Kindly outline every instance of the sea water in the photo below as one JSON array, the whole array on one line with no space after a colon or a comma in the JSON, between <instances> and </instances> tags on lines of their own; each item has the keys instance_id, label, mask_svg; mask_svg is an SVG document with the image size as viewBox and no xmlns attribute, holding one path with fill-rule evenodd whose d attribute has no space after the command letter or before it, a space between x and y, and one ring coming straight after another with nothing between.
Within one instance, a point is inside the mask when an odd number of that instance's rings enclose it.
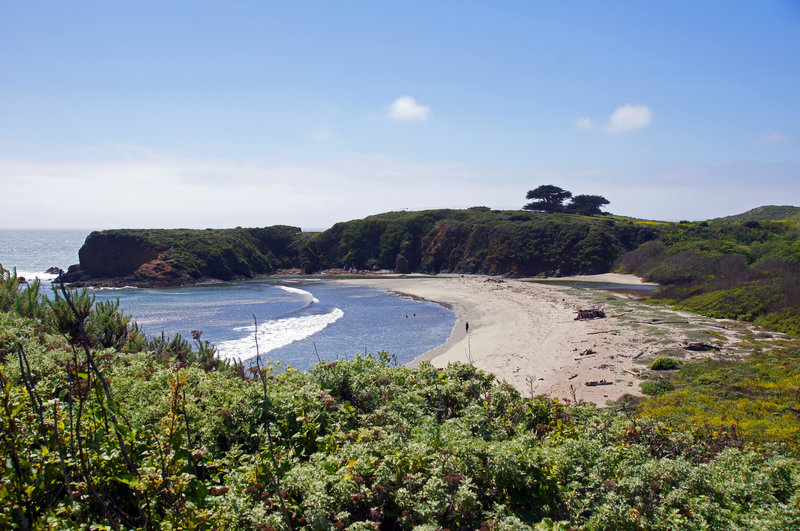
<instances>
[{"instance_id":1,"label":"sea water","mask_svg":"<svg viewBox=\"0 0 800 531\"><path fill-rule=\"evenodd\" d=\"M121 309L135 320L148 336L173 336L178 333L190 340L193 330L203 331L201 338L216 346L219 357L251 362L256 353L256 337L259 352L264 358L281 361L303 370L321 359L332 360L352 357L356 352L374 354L386 349L400 364L405 363L444 343L452 332L457 319L451 310L435 303L394 295L376 288L350 285L329 280L260 278L246 281L224 282L163 289L125 288L91 290L97 300L119 299ZM43 271L54 266L64 269L78 261L77 252L89 231L0 230L0 262L7 270L15 266L19 276L42 279L46 288L55 275L45 275Z\"/></svg>"}]
</instances>

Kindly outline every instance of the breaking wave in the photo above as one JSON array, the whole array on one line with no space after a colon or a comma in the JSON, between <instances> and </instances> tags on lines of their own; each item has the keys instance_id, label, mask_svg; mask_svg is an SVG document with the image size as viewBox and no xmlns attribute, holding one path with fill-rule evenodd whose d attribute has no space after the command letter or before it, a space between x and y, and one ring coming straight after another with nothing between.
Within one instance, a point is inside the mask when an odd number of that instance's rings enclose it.
<instances>
[{"instance_id":1,"label":"breaking wave","mask_svg":"<svg viewBox=\"0 0 800 531\"><path fill-rule=\"evenodd\" d=\"M263 355L271 351L308 337L321 331L344 316L342 309L335 308L329 313L272 320L258 324L258 343L260 354ZM254 325L233 328L238 332L247 332L246 336L240 339L220 342L217 346L217 353L220 358L245 360L255 356L256 352L254 336ZM296 288L283 288L291 291Z\"/></svg>"}]
</instances>

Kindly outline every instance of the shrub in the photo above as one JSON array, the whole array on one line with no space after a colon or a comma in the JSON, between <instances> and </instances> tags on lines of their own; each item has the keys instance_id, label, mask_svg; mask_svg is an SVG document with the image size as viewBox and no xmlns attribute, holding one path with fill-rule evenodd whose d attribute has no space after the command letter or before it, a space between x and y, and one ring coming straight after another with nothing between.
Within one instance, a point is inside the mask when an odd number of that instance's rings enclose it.
<instances>
[{"instance_id":1,"label":"shrub","mask_svg":"<svg viewBox=\"0 0 800 531\"><path fill-rule=\"evenodd\" d=\"M674 389L674 385L670 380L662 379L662 380L642 382L640 385L642 392L647 395L653 396L662 395Z\"/></svg>"},{"instance_id":2,"label":"shrub","mask_svg":"<svg viewBox=\"0 0 800 531\"><path fill-rule=\"evenodd\" d=\"M680 362L672 358L663 357L657 359L650 365L650 369L658 371L663 370L674 370L680 368Z\"/></svg>"}]
</instances>

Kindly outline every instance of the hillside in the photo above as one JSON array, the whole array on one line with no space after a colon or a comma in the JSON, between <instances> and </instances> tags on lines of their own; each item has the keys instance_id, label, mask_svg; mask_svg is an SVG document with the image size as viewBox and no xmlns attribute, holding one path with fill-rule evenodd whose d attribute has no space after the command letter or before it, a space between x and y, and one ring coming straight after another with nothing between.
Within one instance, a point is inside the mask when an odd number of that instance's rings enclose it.
<instances>
[{"instance_id":1,"label":"hillside","mask_svg":"<svg viewBox=\"0 0 800 531\"><path fill-rule=\"evenodd\" d=\"M664 227L657 237L624 256L621 263L621 268L663 286L656 297L678 307L713 317L750 321L765 327L793 334L800 334L800 227L795 223L780 221L752 221L727 223L723 221L673 224Z\"/></svg>"},{"instance_id":2,"label":"hillside","mask_svg":"<svg viewBox=\"0 0 800 531\"><path fill-rule=\"evenodd\" d=\"M574 215L479 209L387 213L337 224L322 233L306 234L296 228L280 226L259 229L155 230L117 230L92 232L79 252L80 266L69 269L66 282L110 282L148 284L183 284L210 278L226 280L270 273L279 268L298 268L308 274L331 268L435 273L448 272L526 276L601 273L609 270L622 254L657 236L657 225L636 223L632 221Z\"/></svg>"},{"instance_id":3,"label":"hillside","mask_svg":"<svg viewBox=\"0 0 800 531\"><path fill-rule=\"evenodd\" d=\"M618 268L664 286L656 296L678 307L711 316L751 321L763 326L794 334L800 331L800 223L739 218L790 216L798 207L762 207L728 220L670 223L616 217L518 211L495 211L480 206L473 209L386 213L340 223L321 233L303 233L297 227L281 227L191 230L116 230L91 233L80 251L80 265L71 267L63 279L67 282L99 284L180 285L211 279L228 280L270 274L282 269L294 269L309 275L328 269L393 271L397 273L462 273L530 277L604 273Z\"/></svg>"},{"instance_id":4,"label":"hillside","mask_svg":"<svg viewBox=\"0 0 800 531\"><path fill-rule=\"evenodd\" d=\"M743 213L720 218L716 218L710 221L734 222L757 221L775 221L788 220L797 217L800 213L800 207L784 205L783 206L771 205L760 206Z\"/></svg>"}]
</instances>

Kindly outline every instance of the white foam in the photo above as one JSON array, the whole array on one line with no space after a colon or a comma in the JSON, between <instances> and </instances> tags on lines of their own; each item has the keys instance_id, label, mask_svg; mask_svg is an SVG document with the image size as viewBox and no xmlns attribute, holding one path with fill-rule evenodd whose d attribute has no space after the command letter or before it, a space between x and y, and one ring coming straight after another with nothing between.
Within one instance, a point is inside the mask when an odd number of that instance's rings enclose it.
<instances>
[{"instance_id":1,"label":"white foam","mask_svg":"<svg viewBox=\"0 0 800 531\"><path fill-rule=\"evenodd\" d=\"M34 272L17 270L17 278L22 277L29 281L33 281L34 279L38 278L42 283L51 282L59 276L56 274L51 274L43 272Z\"/></svg>"},{"instance_id":2,"label":"white foam","mask_svg":"<svg viewBox=\"0 0 800 531\"><path fill-rule=\"evenodd\" d=\"M267 321L258 325L258 347L261 355L303 339L319 332L342 317L344 313L340 308L334 308L330 313L297 317ZM254 357L256 353L255 342L253 335L254 325L234 328L238 332L247 332L247 336L238 340L223 341L217 344L217 352L219 357L223 359L231 359L236 358L242 360Z\"/></svg>"},{"instance_id":3,"label":"white foam","mask_svg":"<svg viewBox=\"0 0 800 531\"><path fill-rule=\"evenodd\" d=\"M281 286L277 286L277 287L289 293L301 295L310 300L310 302L317 303L320 301L312 295L310 292L297 288L279 285Z\"/></svg>"}]
</instances>

